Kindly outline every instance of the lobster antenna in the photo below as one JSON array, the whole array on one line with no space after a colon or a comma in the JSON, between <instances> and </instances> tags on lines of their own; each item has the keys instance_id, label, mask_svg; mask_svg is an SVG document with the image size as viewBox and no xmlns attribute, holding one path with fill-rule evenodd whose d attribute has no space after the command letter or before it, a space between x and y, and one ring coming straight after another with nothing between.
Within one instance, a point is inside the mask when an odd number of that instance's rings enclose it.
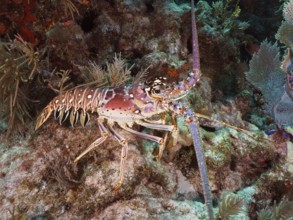
<instances>
[{"instance_id":1,"label":"lobster antenna","mask_svg":"<svg viewBox=\"0 0 293 220\"><path fill-rule=\"evenodd\" d=\"M214 217L212 201L212 195L210 190L207 172L206 164L205 160L203 147L201 143L201 140L199 131L197 118L191 112L190 114L191 118L195 118L190 123L190 127L192 138L193 136L193 142L194 148L196 155L202 182L204 198L206 203L209 220L214 220ZM191 10L192 28L192 47L193 53L192 51L193 62L192 66L193 68L193 72L196 78L199 79L200 77L200 63L199 54L198 39L197 32L195 15L194 10L194 2L195 1L191 0L191 4L192 6ZM189 115L187 112L186 116Z\"/></svg>"},{"instance_id":2,"label":"lobster antenna","mask_svg":"<svg viewBox=\"0 0 293 220\"><path fill-rule=\"evenodd\" d=\"M191 16L192 22L192 52L193 62L192 66L193 68L193 72L196 73L200 71L200 59L199 54L198 39L197 28L196 24L196 20L194 10L194 0L191 0L192 10Z\"/></svg>"},{"instance_id":3,"label":"lobster antenna","mask_svg":"<svg viewBox=\"0 0 293 220\"><path fill-rule=\"evenodd\" d=\"M195 113L195 112L193 113L195 117L209 120L210 121L215 122L219 124L221 124L226 127L231 128L239 132L243 133L252 139L259 142L258 137L253 136L249 130L244 129L240 127L237 127L223 121L221 121L212 117L207 116L199 113ZM261 139L266 141L270 143L273 141L265 137L261 137Z\"/></svg>"},{"instance_id":4,"label":"lobster antenna","mask_svg":"<svg viewBox=\"0 0 293 220\"><path fill-rule=\"evenodd\" d=\"M209 220L214 220L213 208L212 201L212 196L209 185L208 176L207 172L205 159L203 147L202 147L200 135L198 127L198 122L194 121L193 120L190 124L191 136L192 134L193 140L194 150L195 150L199 168L201 178L202 182L203 192L209 218Z\"/></svg>"}]
</instances>

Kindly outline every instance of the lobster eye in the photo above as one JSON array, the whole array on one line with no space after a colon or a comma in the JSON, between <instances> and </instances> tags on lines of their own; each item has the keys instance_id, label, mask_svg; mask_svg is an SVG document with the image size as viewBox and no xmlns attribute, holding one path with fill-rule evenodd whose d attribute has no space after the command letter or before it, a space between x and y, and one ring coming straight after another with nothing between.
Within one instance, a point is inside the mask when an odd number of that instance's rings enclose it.
<instances>
[{"instance_id":1,"label":"lobster eye","mask_svg":"<svg viewBox=\"0 0 293 220\"><path fill-rule=\"evenodd\" d=\"M160 94L161 91L158 89L154 89L154 94Z\"/></svg>"}]
</instances>

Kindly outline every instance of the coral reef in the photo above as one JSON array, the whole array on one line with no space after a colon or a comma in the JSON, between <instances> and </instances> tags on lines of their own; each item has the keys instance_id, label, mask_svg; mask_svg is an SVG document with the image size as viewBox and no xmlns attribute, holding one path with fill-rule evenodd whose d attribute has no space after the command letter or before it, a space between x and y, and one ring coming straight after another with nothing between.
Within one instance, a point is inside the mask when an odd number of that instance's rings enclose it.
<instances>
[{"instance_id":1,"label":"coral reef","mask_svg":"<svg viewBox=\"0 0 293 220\"><path fill-rule=\"evenodd\" d=\"M3 0L0 5L0 144L0 219L195 219L207 219L206 208L203 202L202 185L195 155L193 151L190 131L182 118L176 119L179 133L177 144L172 146L173 138L168 138L169 144L160 161L154 160L158 150L157 144L139 139L118 128L119 133L129 141L129 152L125 167L125 181L121 189L113 191L113 187L118 178L121 146L112 138L74 164L73 160L100 135L93 115L86 128L78 125L72 129L67 121L61 126L50 118L43 128L35 132L33 128L36 123L36 114L58 93L77 86L107 86L131 83L136 80L144 80L156 76L167 76L170 83L184 78L191 69L191 58L190 7L188 1L158 0L123 1L117 0L81 1L73 0L39 1L14 1ZM279 60L278 47L265 41L250 63L250 69L246 76L251 85L246 82L244 73L247 68L245 55L248 45L256 42L256 36L251 35L252 29L261 25L255 14L265 19L265 26L257 29L257 40L271 37L275 27L280 26L281 17L272 15L274 10L281 7L282 2L268 1L275 7L265 7L267 3L260 1L250 4L248 0L234 1L200 1L195 5L198 22L202 76L200 81L184 100L184 104L196 112L208 116L200 118L200 131L204 147L215 211L220 219L263 219L283 217L288 219L291 215L293 179L293 148L289 138L280 131L268 137L263 130L291 120L287 111L281 116L281 108L290 108L290 95L276 113L273 108L286 92L282 85L288 72L283 67L290 65L291 55L287 53L287 61L282 64ZM291 49L291 17L290 12L292 0L284 6L284 20L277 34L277 39ZM247 130L245 131L225 127L210 117ZM17 125L23 132L20 137L13 125ZM152 131L158 136L164 136L163 132ZM270 115L263 114L263 105ZM6 140L7 133L12 134L10 140ZM274 78L278 72L283 78ZM287 133L293 130L286 126ZM167 115L167 121L173 120Z\"/></svg>"}]
</instances>

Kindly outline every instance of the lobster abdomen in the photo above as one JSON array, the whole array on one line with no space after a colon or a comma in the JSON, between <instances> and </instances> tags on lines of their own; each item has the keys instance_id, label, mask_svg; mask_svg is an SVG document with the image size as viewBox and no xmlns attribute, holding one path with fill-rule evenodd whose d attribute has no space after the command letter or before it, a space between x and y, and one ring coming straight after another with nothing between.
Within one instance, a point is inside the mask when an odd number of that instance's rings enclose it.
<instances>
[{"instance_id":1,"label":"lobster abdomen","mask_svg":"<svg viewBox=\"0 0 293 220\"><path fill-rule=\"evenodd\" d=\"M72 127L80 118L81 125L85 126L89 119L89 112L97 112L100 105L100 100L103 100L103 96L107 93L106 89L94 88L78 88L69 90L57 96L46 106L37 119L37 123L35 129L38 129L50 116L54 112L55 119L59 119L61 125L69 116Z\"/></svg>"}]
</instances>

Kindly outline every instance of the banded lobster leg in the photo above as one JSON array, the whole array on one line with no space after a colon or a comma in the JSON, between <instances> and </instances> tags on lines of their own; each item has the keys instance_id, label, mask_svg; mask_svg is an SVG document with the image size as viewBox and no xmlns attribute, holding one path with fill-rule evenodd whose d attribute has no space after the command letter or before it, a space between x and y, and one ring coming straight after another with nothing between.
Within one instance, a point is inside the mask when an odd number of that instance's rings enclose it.
<instances>
[{"instance_id":1,"label":"banded lobster leg","mask_svg":"<svg viewBox=\"0 0 293 220\"><path fill-rule=\"evenodd\" d=\"M99 130L100 130L101 136L96 140L85 150L74 160L74 163L77 163L81 158L94 149L100 145L108 138L109 134L108 130L106 128L103 124L101 120L98 119L97 121Z\"/></svg>"},{"instance_id":2,"label":"banded lobster leg","mask_svg":"<svg viewBox=\"0 0 293 220\"><path fill-rule=\"evenodd\" d=\"M174 142L173 140L173 144L174 146L177 142L177 137L178 135L177 130L178 132L177 127L174 123L174 125L156 124L158 123L151 121L146 122L139 120L141 121L136 121L136 123L144 127L156 130L168 131L165 135L163 140L163 144L160 144L159 148L159 152L156 158L158 159L156 160L160 160L162 156L164 149L165 149L168 136L169 132L171 132L171 137L172 135Z\"/></svg>"},{"instance_id":3,"label":"banded lobster leg","mask_svg":"<svg viewBox=\"0 0 293 220\"><path fill-rule=\"evenodd\" d=\"M120 188L123 183L124 177L125 164L127 156L128 150L128 144L125 138L120 135L114 130L112 126L109 125L109 129L116 139L122 146L121 158L120 167L120 174L119 179L116 185L115 184L114 190L116 190ZM142 138L157 142L160 145L158 158L160 159L162 155L167 138L167 134L163 140L163 138L147 134L136 131L130 128L125 125L120 125L123 129L129 132ZM154 124L145 122L138 120L140 121L136 121L136 123L145 127L158 130L169 131L173 131L175 126L171 125L166 125Z\"/></svg>"},{"instance_id":4,"label":"banded lobster leg","mask_svg":"<svg viewBox=\"0 0 293 220\"><path fill-rule=\"evenodd\" d=\"M124 178L124 174L125 162L127 157L128 149L128 144L125 138L120 135L113 129L112 125L108 125L107 127L108 127L109 131L108 131L106 127L103 124L102 120L97 120L98 125L101 135L101 137L96 140L74 160L74 163L77 163L81 158L94 149L100 145L108 138L110 130L111 133L119 143L122 147L121 153L120 168L119 177L117 182L114 186L113 190L118 190L121 186L123 182Z\"/></svg>"},{"instance_id":5,"label":"banded lobster leg","mask_svg":"<svg viewBox=\"0 0 293 220\"><path fill-rule=\"evenodd\" d=\"M128 150L128 143L126 139L119 134L113 129L112 125L109 125L109 129L112 134L122 147L121 153L120 166L119 180L117 182L114 187L114 190L118 190L122 185L123 184L124 176L125 163L127 158Z\"/></svg>"},{"instance_id":6,"label":"banded lobster leg","mask_svg":"<svg viewBox=\"0 0 293 220\"><path fill-rule=\"evenodd\" d=\"M167 140L167 135L163 138L151 135L136 131L126 126L121 125L122 128L127 131L144 139L150 140L158 143L159 145L159 153L157 157L157 158L159 161L161 157ZM172 131L174 130L174 126L172 125L164 125L148 123L141 121L136 121L136 123L145 127L157 130L168 131Z\"/></svg>"},{"instance_id":7,"label":"banded lobster leg","mask_svg":"<svg viewBox=\"0 0 293 220\"><path fill-rule=\"evenodd\" d=\"M122 145L120 164L120 171L118 180L114 187L114 190L118 190L121 186L123 184L125 171L125 163L127 158L128 150L128 144L127 140L116 131L113 129L112 125L108 125L107 127L116 140L118 141L120 145ZM101 135L101 137L96 140L74 160L74 163L77 163L81 158L94 149L100 145L108 138L109 134L107 128L103 125L102 121L98 119L98 125ZM151 135L150 135L133 130L126 126L121 125L122 128L127 131L131 133L139 136L146 139L154 141L160 144L160 152L163 151L166 139L165 139ZM171 131L175 128L174 127L173 125L162 125L147 123L142 121L138 121L137 123L145 127L151 128L154 129L167 131Z\"/></svg>"}]
</instances>

